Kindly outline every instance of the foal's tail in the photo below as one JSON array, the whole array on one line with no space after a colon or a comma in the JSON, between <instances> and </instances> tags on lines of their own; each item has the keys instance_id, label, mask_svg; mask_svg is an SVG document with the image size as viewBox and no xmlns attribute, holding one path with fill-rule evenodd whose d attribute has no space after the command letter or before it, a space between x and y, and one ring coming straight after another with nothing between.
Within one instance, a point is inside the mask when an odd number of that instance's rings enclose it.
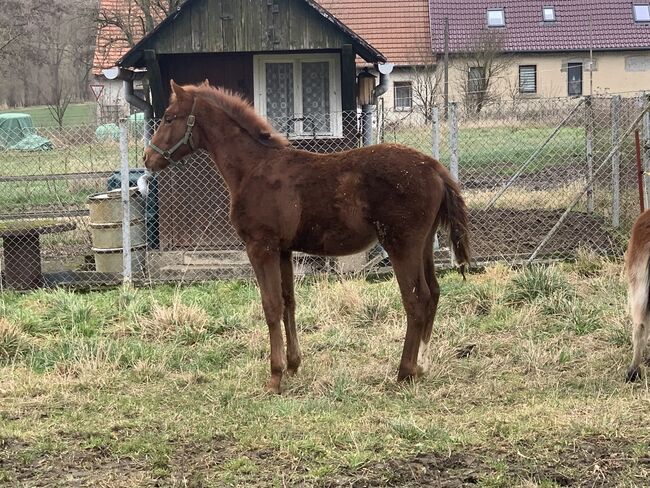
<instances>
[{"instance_id":1,"label":"foal's tail","mask_svg":"<svg viewBox=\"0 0 650 488\"><path fill-rule=\"evenodd\" d=\"M470 250L467 208L464 200L460 193L460 187L447 170L439 172L444 182L445 193L439 215L441 224L449 229L451 245L454 253L455 260L459 265L461 273L464 277L465 267L470 265L471 254Z\"/></svg>"}]
</instances>

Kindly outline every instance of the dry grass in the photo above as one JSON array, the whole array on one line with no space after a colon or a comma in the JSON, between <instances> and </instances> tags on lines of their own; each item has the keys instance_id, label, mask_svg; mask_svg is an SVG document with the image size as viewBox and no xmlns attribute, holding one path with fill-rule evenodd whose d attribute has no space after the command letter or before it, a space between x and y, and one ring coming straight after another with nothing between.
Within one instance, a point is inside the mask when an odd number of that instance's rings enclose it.
<instances>
[{"instance_id":1,"label":"dry grass","mask_svg":"<svg viewBox=\"0 0 650 488\"><path fill-rule=\"evenodd\" d=\"M463 282L454 272L441 277L442 297L430 349L431 371L413 386L394 383L404 332L404 320L395 279L385 281L304 279L297 285L298 319L304 364L297 376L287 379L282 397L266 395L261 388L267 376L268 336L256 288L248 282L224 282L187 287L116 291L80 295L64 291L2 296L0 337L8 337L12 353L0 359L0 479L15 485L74 483L83 486L254 486L462 486L643 486L649 474L647 413L650 397L647 383L629 385L622 382L631 347L620 264L583 252L575 262L551 267L516 270L497 264Z\"/></svg>"}]
</instances>

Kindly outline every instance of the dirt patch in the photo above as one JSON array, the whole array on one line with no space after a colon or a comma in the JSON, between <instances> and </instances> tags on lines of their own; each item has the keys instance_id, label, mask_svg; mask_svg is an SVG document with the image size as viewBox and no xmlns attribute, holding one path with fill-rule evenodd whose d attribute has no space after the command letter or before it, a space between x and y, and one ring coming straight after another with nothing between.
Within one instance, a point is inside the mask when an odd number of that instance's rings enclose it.
<instances>
[{"instance_id":1,"label":"dirt patch","mask_svg":"<svg viewBox=\"0 0 650 488\"><path fill-rule=\"evenodd\" d=\"M501 481L500 487L525 481L551 483L556 486L583 487L605 487L614 486L623 481L630 486L643 486L650 477L650 457L630 457L630 447L624 440L594 437L577 440L571 446L551 452L541 452L537 449L519 445L493 452L478 449L448 454L432 453L420 454L410 459L394 460L368 465L354 473L346 473L324 482L322 486L329 488L347 487L364 488L384 486L415 487L435 486L442 488L474 487L487 481Z\"/></svg>"},{"instance_id":2,"label":"dirt patch","mask_svg":"<svg viewBox=\"0 0 650 488\"><path fill-rule=\"evenodd\" d=\"M535 209L523 210L498 208L486 210L469 209L472 254L475 260L479 261L503 257L503 258L528 257L537 247L562 216L565 210L549 210ZM561 257L573 255L579 248L592 250L600 254L619 255L623 253L623 247L614 235L607 229L603 220L595 215L576 212L571 212L548 243L541 249L540 257ZM449 259L447 252L438 252L436 257L441 260ZM441 244L446 246L446 240L442 240Z\"/></svg>"},{"instance_id":3,"label":"dirt patch","mask_svg":"<svg viewBox=\"0 0 650 488\"><path fill-rule=\"evenodd\" d=\"M578 164L573 163L568 165L555 165L547 166L539 170L521 174L514 182L514 188L524 188L528 190L546 190L564 187L568 184L578 181L586 181L585 169ZM510 166L511 174L495 174L487 170L473 171L465 171L460 174L463 190L494 190L502 187L509 181L514 173L520 167L516 166ZM494 167L505 168L508 162L499 163L494 163Z\"/></svg>"}]
</instances>

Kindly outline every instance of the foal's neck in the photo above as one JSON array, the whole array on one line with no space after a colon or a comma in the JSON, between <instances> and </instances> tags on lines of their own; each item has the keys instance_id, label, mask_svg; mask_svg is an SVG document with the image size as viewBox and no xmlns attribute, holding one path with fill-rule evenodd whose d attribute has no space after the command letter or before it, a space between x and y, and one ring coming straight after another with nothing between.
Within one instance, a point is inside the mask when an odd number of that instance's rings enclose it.
<instances>
[{"instance_id":1,"label":"foal's neck","mask_svg":"<svg viewBox=\"0 0 650 488\"><path fill-rule=\"evenodd\" d=\"M223 114L219 114L219 121L224 123L216 123L208 126L204 132L207 137L205 148L211 154L216 165L228 186L231 195L237 192L244 177L252 170L260 164L271 165L277 153L283 149L268 147L257 141L248 133L244 130L238 131L228 124L234 123ZM213 113L210 120L216 120ZM223 130L224 126L229 129Z\"/></svg>"}]
</instances>

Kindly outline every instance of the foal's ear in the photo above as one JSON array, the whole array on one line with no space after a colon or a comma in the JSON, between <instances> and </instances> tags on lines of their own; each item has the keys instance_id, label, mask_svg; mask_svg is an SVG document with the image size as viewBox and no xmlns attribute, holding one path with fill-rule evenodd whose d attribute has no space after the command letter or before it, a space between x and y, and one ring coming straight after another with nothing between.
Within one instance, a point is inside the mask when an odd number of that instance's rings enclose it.
<instances>
[{"instance_id":1,"label":"foal's ear","mask_svg":"<svg viewBox=\"0 0 650 488\"><path fill-rule=\"evenodd\" d=\"M184 93L184 89L179 85L172 79L171 78L170 85L173 93L178 97L182 96Z\"/></svg>"},{"instance_id":2,"label":"foal's ear","mask_svg":"<svg viewBox=\"0 0 650 488\"><path fill-rule=\"evenodd\" d=\"M202 86L204 86L209 87L210 85L208 78L207 78L202 82Z\"/></svg>"}]
</instances>

